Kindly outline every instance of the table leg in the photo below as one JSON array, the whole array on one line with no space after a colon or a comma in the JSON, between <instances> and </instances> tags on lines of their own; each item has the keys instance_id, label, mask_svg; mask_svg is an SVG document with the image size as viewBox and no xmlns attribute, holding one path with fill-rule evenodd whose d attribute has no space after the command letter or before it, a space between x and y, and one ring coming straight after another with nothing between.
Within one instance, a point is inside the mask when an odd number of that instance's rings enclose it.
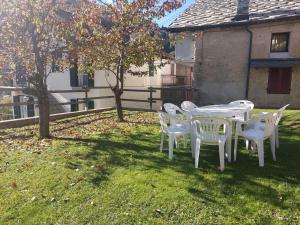
<instances>
[{"instance_id":1,"label":"table leg","mask_svg":"<svg viewBox=\"0 0 300 225\"><path fill-rule=\"evenodd\" d=\"M232 138L232 131L233 127L232 126L232 121L231 123L230 121L229 126L226 132L228 132L228 138L226 144L226 150L228 162L231 162L231 154Z\"/></svg>"}]
</instances>

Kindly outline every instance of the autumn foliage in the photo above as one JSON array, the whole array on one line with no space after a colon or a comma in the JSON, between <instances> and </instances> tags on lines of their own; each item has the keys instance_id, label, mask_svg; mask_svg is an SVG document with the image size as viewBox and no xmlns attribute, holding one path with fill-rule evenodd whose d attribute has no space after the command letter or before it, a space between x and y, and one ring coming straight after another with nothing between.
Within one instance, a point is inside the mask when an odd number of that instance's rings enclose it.
<instances>
[{"instance_id":1,"label":"autumn foliage","mask_svg":"<svg viewBox=\"0 0 300 225\"><path fill-rule=\"evenodd\" d=\"M80 52L81 64L82 68L93 70L105 70L110 72L109 75L113 77L114 82L111 82L112 79L107 79L111 88L115 95L115 98L119 120L123 121L121 98L124 86L124 77L126 74L138 76L146 75L148 71L144 71L140 69L134 70L132 68L139 68L150 63L155 59L161 57L164 43L160 29L154 21L162 17L167 13L177 8L181 7L182 1L176 0L172 1L144 0L132 1L118 0L109 4L104 1L96 1L93 7L89 7L85 12L81 10L75 14L75 21L73 30L78 34L70 47L76 52Z\"/></svg>"},{"instance_id":2,"label":"autumn foliage","mask_svg":"<svg viewBox=\"0 0 300 225\"><path fill-rule=\"evenodd\" d=\"M114 77L114 82L109 84L114 93L115 97L119 120L123 120L121 97L123 91L125 74L140 75L145 75L146 71L132 71L133 66L138 68L152 61L162 53L163 43L158 26L153 22L169 12L181 6L182 1L176 0L136 0L132 1L120 0L115 0L110 3L103 1L76 0L72 1L62 0L37 0L33 1L23 0L2 0L0 10L0 69L7 65L15 75L21 67L28 84L24 92L29 95L35 96L38 100L39 109L40 137L44 138L49 137L49 104L47 78L52 71L50 66L53 61L62 68L75 61L81 70L88 70L93 71L97 69L109 71L109 75ZM54 57L57 52L63 53L63 57L60 61Z\"/></svg>"},{"instance_id":3,"label":"autumn foliage","mask_svg":"<svg viewBox=\"0 0 300 225\"><path fill-rule=\"evenodd\" d=\"M25 77L27 85L23 93L37 97L39 108L40 137L44 138L49 137L49 104L47 82L48 75L52 72L50 66L53 60L53 56L58 52L67 51L65 44L69 26L72 22L72 10L78 7L79 2L70 3L70 1L54 0L37 0L33 1L21 0L2 0L0 10L0 70L4 67L9 68L14 75L19 74L22 67L22 76ZM83 6L85 1L82 1L80 6ZM62 65L64 62L56 62Z\"/></svg>"}]
</instances>

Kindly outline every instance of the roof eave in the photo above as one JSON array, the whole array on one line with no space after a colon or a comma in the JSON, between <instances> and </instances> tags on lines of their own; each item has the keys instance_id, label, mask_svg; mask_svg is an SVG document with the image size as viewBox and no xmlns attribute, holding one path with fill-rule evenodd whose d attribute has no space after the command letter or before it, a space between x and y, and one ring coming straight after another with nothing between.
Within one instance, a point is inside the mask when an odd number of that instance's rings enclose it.
<instances>
[{"instance_id":1,"label":"roof eave","mask_svg":"<svg viewBox=\"0 0 300 225\"><path fill-rule=\"evenodd\" d=\"M251 62L251 67L256 68L285 68L296 67L300 67L300 58L266 58L264 59L252 59Z\"/></svg>"},{"instance_id":2,"label":"roof eave","mask_svg":"<svg viewBox=\"0 0 300 225\"><path fill-rule=\"evenodd\" d=\"M214 24L205 25L197 26L174 27L175 28L169 27L164 29L172 33L187 32L200 31L212 29L217 28L226 28L243 26L248 25L253 25L267 23L285 21L291 21L298 20L300 19L300 15L296 15L298 16L290 16L277 18L260 20L240 21L232 22L228 23Z\"/></svg>"}]
</instances>

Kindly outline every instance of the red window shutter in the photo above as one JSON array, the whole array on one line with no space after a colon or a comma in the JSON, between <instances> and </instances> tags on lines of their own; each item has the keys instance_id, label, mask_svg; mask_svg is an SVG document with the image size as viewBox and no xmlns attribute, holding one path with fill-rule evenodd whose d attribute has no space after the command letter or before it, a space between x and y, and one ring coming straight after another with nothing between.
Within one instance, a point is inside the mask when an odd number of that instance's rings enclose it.
<instances>
[{"instance_id":1,"label":"red window shutter","mask_svg":"<svg viewBox=\"0 0 300 225\"><path fill-rule=\"evenodd\" d=\"M285 68L287 69L282 69L281 72L281 93L284 94L290 94L291 84L292 75L292 71L291 68Z\"/></svg>"},{"instance_id":2,"label":"red window shutter","mask_svg":"<svg viewBox=\"0 0 300 225\"><path fill-rule=\"evenodd\" d=\"M290 92L291 83L292 73L292 69L290 68L270 68L269 75L268 84L268 88L267 90L269 94L289 94Z\"/></svg>"},{"instance_id":3,"label":"red window shutter","mask_svg":"<svg viewBox=\"0 0 300 225\"><path fill-rule=\"evenodd\" d=\"M279 70L274 68L271 68L269 72L268 87L268 92L269 94L273 94L277 93L280 89L280 79L279 79L280 77Z\"/></svg>"}]
</instances>

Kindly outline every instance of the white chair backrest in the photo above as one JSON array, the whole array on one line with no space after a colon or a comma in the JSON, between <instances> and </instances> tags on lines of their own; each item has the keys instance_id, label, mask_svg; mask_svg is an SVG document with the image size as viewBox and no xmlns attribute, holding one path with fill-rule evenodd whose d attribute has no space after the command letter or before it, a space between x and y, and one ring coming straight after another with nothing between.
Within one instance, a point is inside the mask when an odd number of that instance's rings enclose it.
<instances>
[{"instance_id":1,"label":"white chair backrest","mask_svg":"<svg viewBox=\"0 0 300 225\"><path fill-rule=\"evenodd\" d=\"M254 108L254 103L250 101L246 100L239 100L231 102L228 104L233 105L244 105L248 106L250 110L253 110Z\"/></svg>"},{"instance_id":2,"label":"white chair backrest","mask_svg":"<svg viewBox=\"0 0 300 225\"><path fill-rule=\"evenodd\" d=\"M197 136L203 141L207 143L218 143L220 134L220 132L223 132L224 128L224 126L227 127L229 126L229 122L227 120L219 118L199 117L198 118L194 118L192 122L194 131Z\"/></svg>"},{"instance_id":3,"label":"white chair backrest","mask_svg":"<svg viewBox=\"0 0 300 225\"><path fill-rule=\"evenodd\" d=\"M284 106L277 111L277 117L276 124L274 125L278 126L283 115L284 110L290 105L288 104Z\"/></svg>"},{"instance_id":4,"label":"white chair backrest","mask_svg":"<svg viewBox=\"0 0 300 225\"><path fill-rule=\"evenodd\" d=\"M184 101L183 103L182 101L181 108L181 109L187 112L189 112L194 109L198 107L192 102L190 101Z\"/></svg>"},{"instance_id":5,"label":"white chair backrest","mask_svg":"<svg viewBox=\"0 0 300 225\"><path fill-rule=\"evenodd\" d=\"M276 122L278 116L277 112L272 112L264 114L263 114L257 117L255 120L259 120L259 121L264 123L265 124L264 129L264 138L269 138L273 133L275 128Z\"/></svg>"},{"instance_id":6,"label":"white chair backrest","mask_svg":"<svg viewBox=\"0 0 300 225\"><path fill-rule=\"evenodd\" d=\"M163 132L168 133L169 129L168 125L170 122L170 118L168 114L161 111L158 111L160 122L161 128Z\"/></svg>"},{"instance_id":7,"label":"white chair backrest","mask_svg":"<svg viewBox=\"0 0 300 225\"><path fill-rule=\"evenodd\" d=\"M183 111L177 106L171 103L165 103L164 106L165 111L169 114L174 115L178 114L176 113L178 112L183 113Z\"/></svg>"}]
</instances>

